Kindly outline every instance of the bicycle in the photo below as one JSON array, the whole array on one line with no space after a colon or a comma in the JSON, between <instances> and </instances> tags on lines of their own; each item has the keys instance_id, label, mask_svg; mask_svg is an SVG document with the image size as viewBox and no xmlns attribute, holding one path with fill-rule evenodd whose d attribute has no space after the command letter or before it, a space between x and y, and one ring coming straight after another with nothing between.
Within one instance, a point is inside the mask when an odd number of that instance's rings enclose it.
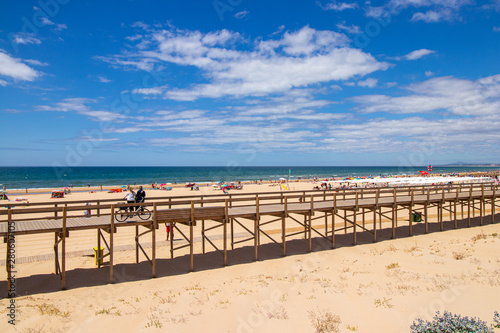
<instances>
[{"instance_id":1,"label":"bicycle","mask_svg":"<svg viewBox=\"0 0 500 333\"><path fill-rule=\"evenodd\" d=\"M146 207L142 206L138 207L131 206L127 207L120 207L115 213L115 219L119 222L123 222L127 220L128 218L132 218L137 215L140 219L144 220L148 220L151 216L151 211L149 211ZM129 208L133 209L135 210L130 211Z\"/></svg>"}]
</instances>

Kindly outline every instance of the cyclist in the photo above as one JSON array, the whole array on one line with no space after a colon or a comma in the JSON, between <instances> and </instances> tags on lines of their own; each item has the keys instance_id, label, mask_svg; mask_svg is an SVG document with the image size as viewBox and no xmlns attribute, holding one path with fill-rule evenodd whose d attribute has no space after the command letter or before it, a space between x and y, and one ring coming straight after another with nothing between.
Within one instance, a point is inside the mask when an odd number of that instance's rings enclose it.
<instances>
[{"instance_id":1,"label":"cyclist","mask_svg":"<svg viewBox=\"0 0 500 333\"><path fill-rule=\"evenodd\" d=\"M135 203L135 192L129 186L128 191L124 198L125 199L127 200L127 204ZM133 211L133 207L131 206L129 207L128 207L131 212Z\"/></svg>"},{"instance_id":2,"label":"cyclist","mask_svg":"<svg viewBox=\"0 0 500 333\"><path fill-rule=\"evenodd\" d=\"M135 202L138 203L143 203L145 200L146 193L145 192L143 189L143 186L140 186L138 191L136 195L135 196ZM136 211L141 207L139 206L137 206L136 209Z\"/></svg>"}]
</instances>

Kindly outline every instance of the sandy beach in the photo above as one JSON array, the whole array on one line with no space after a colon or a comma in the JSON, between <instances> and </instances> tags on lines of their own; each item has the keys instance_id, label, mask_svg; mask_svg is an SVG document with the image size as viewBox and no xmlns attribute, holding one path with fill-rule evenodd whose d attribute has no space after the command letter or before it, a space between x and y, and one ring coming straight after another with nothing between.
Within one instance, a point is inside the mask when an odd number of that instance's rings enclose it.
<instances>
[{"instance_id":1,"label":"sandy beach","mask_svg":"<svg viewBox=\"0 0 500 333\"><path fill-rule=\"evenodd\" d=\"M357 246L352 246L351 234L336 236L336 249L330 249L330 245L318 238L313 239L313 253L307 253L306 242L298 236L287 243L288 257L282 257L279 245L263 242L258 263L253 261L253 246L240 245L228 255L228 267L222 267L221 256L215 252L201 253L201 242L195 242L195 272L189 273L189 257L186 252L177 254L171 261L163 227L159 231L157 255L157 278L150 279L151 266L144 258L136 265L133 247L133 228L119 229L114 242L123 250L115 252L115 284L108 284L109 270L106 265L98 270L95 265L91 250L95 245L95 230L75 232L68 238L67 280L68 290L60 291L60 279L54 275L54 261L49 259L53 251L53 234L18 236L17 241L17 271L16 326L9 325L7 316L10 299L0 299L2 318L0 325L1 332L65 332L112 331L139 332L160 331L191 332L201 330L209 332L316 332L318 322L329 322L341 332L408 332L411 322L419 317L429 321L435 312L447 310L461 315L478 316L491 324L494 311L500 310L500 262L498 255L500 248L500 224L478 226L478 218L473 218L473 227L465 228L462 222L455 231L451 223L445 223L445 231L439 233L437 223L430 223L430 234L424 235L422 225L415 225L413 237L402 237L406 233L399 230L398 239L391 240L388 229L379 231L380 242L371 243L371 235L359 233ZM148 190L146 197L221 194L210 186L203 186L196 192L184 187L174 187L172 191ZM61 200L123 199L124 193L109 193L92 188L84 192L74 192ZM271 184L245 184L243 192L273 192L280 188ZM291 184L291 190L309 190L318 184L311 181ZM31 203L49 200L50 194L23 194ZM0 284L3 291L7 283L3 280ZM2 258L6 251L2 246Z\"/></svg>"}]
</instances>

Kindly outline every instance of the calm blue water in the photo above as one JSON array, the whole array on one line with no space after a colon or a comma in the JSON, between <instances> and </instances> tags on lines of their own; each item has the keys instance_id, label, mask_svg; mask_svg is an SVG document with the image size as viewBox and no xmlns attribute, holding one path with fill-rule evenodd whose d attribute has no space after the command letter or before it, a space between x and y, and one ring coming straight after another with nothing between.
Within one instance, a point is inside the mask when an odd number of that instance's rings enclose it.
<instances>
[{"instance_id":1,"label":"calm blue water","mask_svg":"<svg viewBox=\"0 0 500 333\"><path fill-rule=\"evenodd\" d=\"M38 188L50 188L66 186L73 184L73 186L85 186L89 183L93 186L98 184L107 185L148 184L152 182L164 183L207 182L214 181L259 180L278 179L282 177L287 178L291 169L290 179L313 177L330 177L395 175L406 174L417 174L419 170L425 170L427 166L417 167L379 167L372 167L76 167L61 169L49 167L0 167L0 183L11 189ZM498 168L484 167L434 167L433 173L446 173L474 171L487 171L498 170Z\"/></svg>"}]
</instances>

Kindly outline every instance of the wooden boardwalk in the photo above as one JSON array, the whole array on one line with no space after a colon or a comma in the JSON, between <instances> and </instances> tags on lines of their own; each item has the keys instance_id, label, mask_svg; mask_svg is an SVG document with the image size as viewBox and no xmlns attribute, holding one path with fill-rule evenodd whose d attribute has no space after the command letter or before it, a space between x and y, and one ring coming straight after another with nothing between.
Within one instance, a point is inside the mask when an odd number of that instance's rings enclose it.
<instances>
[{"instance_id":1,"label":"wooden boardwalk","mask_svg":"<svg viewBox=\"0 0 500 333\"><path fill-rule=\"evenodd\" d=\"M106 245L106 251L99 259L109 257L110 284L113 282L113 236L119 228L135 226L136 263L139 263L139 250L143 253L152 266L152 277L156 276L156 232L160 224L169 223L183 240L174 247L173 237L170 237L171 259L176 251L189 246L190 260L190 270L194 271L194 228L201 225L202 253L206 253L206 243L222 254L223 265L227 265L228 239L231 249L243 242L253 242L255 260L258 260L262 236L281 246L283 255L286 255L286 240L302 234L311 252L313 234L327 241L335 248L335 234L339 232L352 232L353 245L357 243L357 233L367 232L373 235L373 241L377 241L377 229L382 229L382 218L392 223L392 237L395 238L399 212L404 211L408 228L408 235L412 235L413 223L425 223L425 232L428 232L428 209L436 209L440 230L443 230L444 212L449 212L449 221L453 221L456 229L459 207L463 220L465 210L469 227L472 214L479 210L481 226L486 215L486 205L490 206L491 223L495 223L494 218L498 194L497 187L491 184L472 184L468 185L410 188L338 190L330 191L305 191L233 195L224 197L218 195L199 197L179 197L161 198L154 202L142 204L152 210L152 219L142 220L135 217L126 222L117 222L114 215L116 210L125 204L110 204L102 200L90 206L83 205L82 201L63 204L43 203L34 208L11 205L0 212L5 219L0 220L0 234L7 244L7 250L15 238L27 234L54 233L55 274L60 275L63 289L65 289L66 239L72 231L93 229L97 231L97 246ZM275 239L263 227L272 223L280 223L281 239ZM206 232L221 229L222 248L218 248ZM140 236L151 235L150 255L141 245ZM234 226L244 229L249 237L235 241ZM75 213L90 208L97 216L83 217ZM37 214L47 213L51 216L42 219L24 218L27 214ZM10 290L11 272L7 264L7 279ZM372 214L370 226L364 219ZM59 244L61 248L61 260L59 260ZM300 228L291 228L290 223ZM140 234L140 226L145 230ZM415 217L422 217L421 222Z\"/></svg>"}]
</instances>

